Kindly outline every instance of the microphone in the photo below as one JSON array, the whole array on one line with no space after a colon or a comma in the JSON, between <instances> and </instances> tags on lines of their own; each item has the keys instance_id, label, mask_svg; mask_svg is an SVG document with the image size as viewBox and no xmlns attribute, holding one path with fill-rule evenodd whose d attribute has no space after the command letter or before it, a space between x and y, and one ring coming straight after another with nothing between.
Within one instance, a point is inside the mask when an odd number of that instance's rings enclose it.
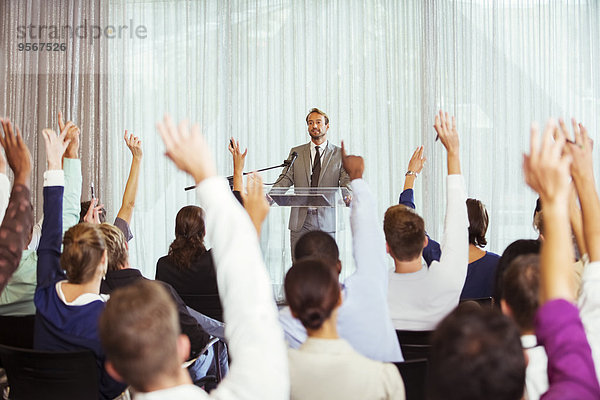
<instances>
[{"instance_id":1,"label":"microphone","mask_svg":"<svg viewBox=\"0 0 600 400\"><path fill-rule=\"evenodd\" d=\"M292 166L298 156L298 153L294 151L295 152L291 153L287 160L284 160L283 165L285 166L289 166L288 169Z\"/></svg>"}]
</instances>

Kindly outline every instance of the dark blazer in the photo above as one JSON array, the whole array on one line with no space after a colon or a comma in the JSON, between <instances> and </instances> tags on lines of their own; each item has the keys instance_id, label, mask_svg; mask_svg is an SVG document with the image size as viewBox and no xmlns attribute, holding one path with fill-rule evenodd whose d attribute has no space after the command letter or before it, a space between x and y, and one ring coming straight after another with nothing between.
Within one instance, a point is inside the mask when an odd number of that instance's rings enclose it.
<instances>
[{"instance_id":1,"label":"dark blazer","mask_svg":"<svg viewBox=\"0 0 600 400\"><path fill-rule=\"evenodd\" d=\"M322 154L321 159L321 171L319 179L319 187L348 187L350 183L350 178L346 171L342 168L342 155L341 148L332 144L327 140L327 145ZM297 188L306 188L310 187L312 168L311 163L310 146L310 142L290 149L290 155L295 151L299 155L292 167L288 169L286 173L282 173L274 187L288 187L293 185ZM318 215L322 231L332 232L336 231L335 209L331 208L318 208ZM289 223L289 229L293 231L297 231L301 230L307 215L307 207L292 207Z\"/></svg>"},{"instance_id":2,"label":"dark blazer","mask_svg":"<svg viewBox=\"0 0 600 400\"><path fill-rule=\"evenodd\" d=\"M198 323L195 318L190 315L184 302L174 289L168 284L164 282L158 281L169 293L175 302L178 312L181 331L189 337L191 345L191 351L190 358L196 357L209 341L210 337ZM146 279L139 270L130 268L114 271L107 271L106 276L101 285L101 293L105 294L109 294L118 288L130 285L140 280Z\"/></svg>"}]
</instances>

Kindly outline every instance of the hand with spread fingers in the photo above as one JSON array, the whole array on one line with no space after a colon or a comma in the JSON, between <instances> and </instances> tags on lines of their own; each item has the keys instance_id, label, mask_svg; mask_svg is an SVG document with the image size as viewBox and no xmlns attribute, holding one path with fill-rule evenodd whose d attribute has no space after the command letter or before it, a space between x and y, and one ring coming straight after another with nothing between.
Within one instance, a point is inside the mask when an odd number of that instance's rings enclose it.
<instances>
[{"instance_id":1,"label":"hand with spread fingers","mask_svg":"<svg viewBox=\"0 0 600 400\"><path fill-rule=\"evenodd\" d=\"M365 166L364 164L364 160L362 157L353 155L347 155L345 147L343 141L341 142L342 154L342 164L344 169L348 174L351 180L358 179L362 178Z\"/></svg>"},{"instance_id":2,"label":"hand with spread fingers","mask_svg":"<svg viewBox=\"0 0 600 400\"><path fill-rule=\"evenodd\" d=\"M28 148L24 142L18 127L13 128L13 127L9 119L0 119L0 123L4 134L0 134L0 144L3 148L5 152L7 162L15 176L14 183L29 186L29 180L31 173L32 166L31 161L31 155Z\"/></svg>"},{"instance_id":3,"label":"hand with spread fingers","mask_svg":"<svg viewBox=\"0 0 600 400\"><path fill-rule=\"evenodd\" d=\"M523 166L526 183L535 191L539 194L545 209L551 204L557 203L568 204L570 185L570 170L572 159L570 154L563 153L566 141L564 136L558 135L556 140L553 139L555 132L558 128L554 120L550 120L545 127L542 137L541 144L538 143L539 139L539 130L537 124L533 124L531 128L530 139L530 154L524 156L524 161Z\"/></svg>"},{"instance_id":4,"label":"hand with spread fingers","mask_svg":"<svg viewBox=\"0 0 600 400\"><path fill-rule=\"evenodd\" d=\"M572 156L571 173L574 179L583 178L589 178L593 179L593 159L592 157L593 143L592 139L588 137L587 130L581 123L578 123L574 118L571 120L574 136L574 141L572 140L564 121L565 120L559 119L559 133L566 139L567 143L564 149Z\"/></svg>"},{"instance_id":5,"label":"hand with spread fingers","mask_svg":"<svg viewBox=\"0 0 600 400\"><path fill-rule=\"evenodd\" d=\"M48 167L48 170L58 170L62 169L62 158L70 142L67 138L68 131L72 127L72 123L68 122L58 136L55 131L48 129L43 129L42 134L45 142Z\"/></svg>"},{"instance_id":6,"label":"hand with spread fingers","mask_svg":"<svg viewBox=\"0 0 600 400\"><path fill-rule=\"evenodd\" d=\"M216 166L211 152L204 137L200 131L199 125L195 124L190 129L187 121L182 121L176 128L169 116L166 114L162 122L157 123L157 128L162 138L166 148L166 154L175 164L179 169L191 175L197 184L205 179L216 175Z\"/></svg>"}]
</instances>

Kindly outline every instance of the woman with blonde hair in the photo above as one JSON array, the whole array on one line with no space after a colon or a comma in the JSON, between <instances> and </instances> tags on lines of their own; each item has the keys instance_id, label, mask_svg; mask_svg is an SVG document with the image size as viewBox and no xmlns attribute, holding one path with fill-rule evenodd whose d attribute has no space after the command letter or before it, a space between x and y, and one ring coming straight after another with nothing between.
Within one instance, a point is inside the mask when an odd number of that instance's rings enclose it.
<instances>
[{"instance_id":1,"label":"woman with blonde hair","mask_svg":"<svg viewBox=\"0 0 600 400\"><path fill-rule=\"evenodd\" d=\"M107 254L102 234L96 225L89 223L81 223L72 227L66 232L62 241L63 250L61 255L62 211L64 184L64 176L61 166L62 156L69 142L66 136L69 125L58 136L53 130L44 130L43 134L46 145L48 168L44 175L44 218L41 237L38 250L37 285L34 301L37 309L34 338L34 348L41 350L52 350L63 351L89 349L95 354L100 374L99 386L100 390L99 397L103 399L113 399L123 392L125 385L112 379L104 369L105 356L100 343L98 329L98 320L105 307L105 302L109 296L100 295L100 284L107 270Z\"/></svg>"}]
</instances>

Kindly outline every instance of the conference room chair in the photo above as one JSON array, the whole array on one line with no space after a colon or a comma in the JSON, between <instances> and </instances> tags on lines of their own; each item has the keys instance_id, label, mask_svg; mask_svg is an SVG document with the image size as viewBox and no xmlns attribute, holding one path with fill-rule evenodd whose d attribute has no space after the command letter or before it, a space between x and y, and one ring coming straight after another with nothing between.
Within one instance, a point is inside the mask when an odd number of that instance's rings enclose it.
<instances>
[{"instance_id":1,"label":"conference room chair","mask_svg":"<svg viewBox=\"0 0 600 400\"><path fill-rule=\"evenodd\" d=\"M429 359L430 351L431 350L430 339L433 331L414 331L396 330L396 334L405 360Z\"/></svg>"},{"instance_id":2,"label":"conference room chair","mask_svg":"<svg viewBox=\"0 0 600 400\"><path fill-rule=\"evenodd\" d=\"M428 365L428 361L425 359L417 359L408 361L394 363L398 369L404 382L406 396L406 400L426 400L426 388Z\"/></svg>"},{"instance_id":3,"label":"conference room chair","mask_svg":"<svg viewBox=\"0 0 600 400\"><path fill-rule=\"evenodd\" d=\"M45 399L43 400L97 399L99 392L99 373L94 354L90 350L70 352L55 352L32 350L0 345L0 359L7 375L9 390L9 399L16 400Z\"/></svg>"}]
</instances>

